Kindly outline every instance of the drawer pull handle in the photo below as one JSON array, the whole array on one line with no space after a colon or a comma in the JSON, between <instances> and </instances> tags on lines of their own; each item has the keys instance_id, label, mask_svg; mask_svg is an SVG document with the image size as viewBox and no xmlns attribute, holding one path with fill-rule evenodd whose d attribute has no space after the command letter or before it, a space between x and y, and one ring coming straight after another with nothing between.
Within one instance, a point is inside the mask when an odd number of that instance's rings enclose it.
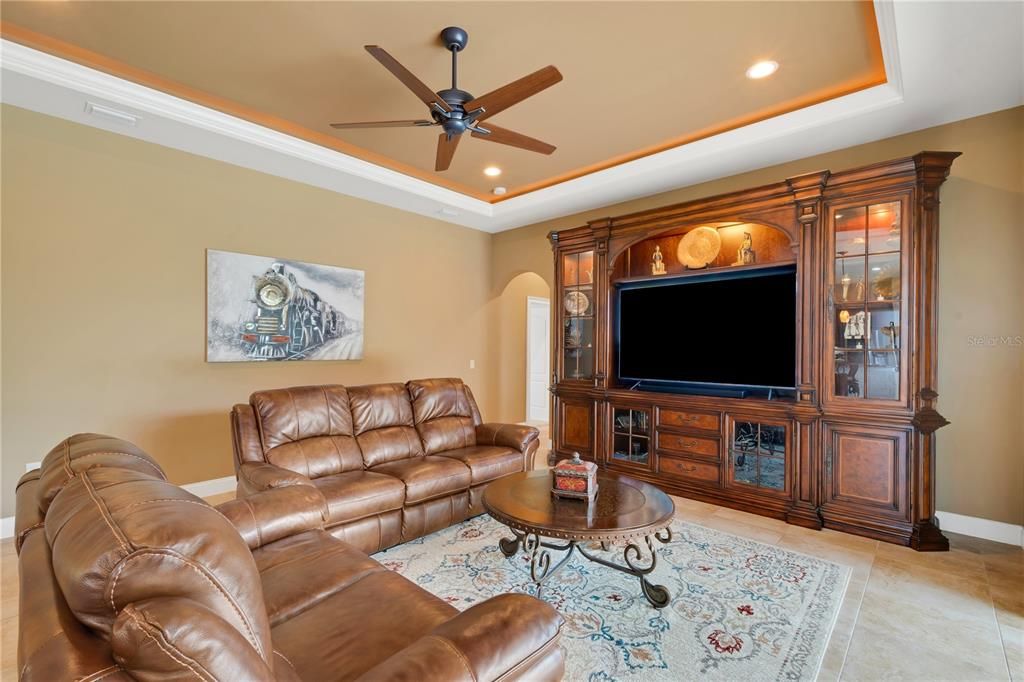
<instances>
[{"instance_id":1,"label":"drawer pull handle","mask_svg":"<svg viewBox=\"0 0 1024 682\"><path fill-rule=\"evenodd\" d=\"M694 440L689 440L691 441L679 441L679 444L684 447L696 447L698 443Z\"/></svg>"},{"instance_id":2,"label":"drawer pull handle","mask_svg":"<svg viewBox=\"0 0 1024 682\"><path fill-rule=\"evenodd\" d=\"M697 467L694 465L680 465L680 467L683 471L692 472L696 471Z\"/></svg>"}]
</instances>

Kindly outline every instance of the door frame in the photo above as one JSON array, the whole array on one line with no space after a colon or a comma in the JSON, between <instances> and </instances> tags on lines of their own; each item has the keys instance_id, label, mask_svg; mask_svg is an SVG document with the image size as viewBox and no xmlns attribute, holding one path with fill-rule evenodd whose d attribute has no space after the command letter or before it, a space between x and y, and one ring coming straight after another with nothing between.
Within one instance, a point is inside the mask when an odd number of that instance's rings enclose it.
<instances>
[{"instance_id":1,"label":"door frame","mask_svg":"<svg viewBox=\"0 0 1024 682\"><path fill-rule=\"evenodd\" d=\"M532 373L531 344L532 333L531 310L536 306L547 308L548 325L549 329L545 336L548 346L545 357L548 357L548 370L545 381L550 389L551 323L551 299L533 296L527 296L526 307L526 368L525 415L526 421L531 421L531 377ZM546 423L551 424L551 403L549 395Z\"/></svg>"}]
</instances>

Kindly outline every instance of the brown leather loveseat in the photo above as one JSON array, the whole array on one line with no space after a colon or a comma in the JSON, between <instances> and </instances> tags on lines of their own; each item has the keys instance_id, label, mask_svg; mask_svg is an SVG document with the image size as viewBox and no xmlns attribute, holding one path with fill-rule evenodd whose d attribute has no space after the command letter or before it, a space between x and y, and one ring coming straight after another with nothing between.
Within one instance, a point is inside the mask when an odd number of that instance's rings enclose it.
<instances>
[{"instance_id":1,"label":"brown leather loveseat","mask_svg":"<svg viewBox=\"0 0 1024 682\"><path fill-rule=\"evenodd\" d=\"M521 425L484 423L470 389L459 379L423 379L402 383L346 387L338 385L308 386L255 392L248 403L234 406L231 416L239 497L282 486L303 485L316 487L326 498L329 510L327 530L369 554L426 535L483 512L481 501L486 484L502 476L530 469L539 444L537 428Z\"/></svg>"},{"instance_id":2,"label":"brown leather loveseat","mask_svg":"<svg viewBox=\"0 0 1024 682\"><path fill-rule=\"evenodd\" d=\"M316 486L296 485L264 491L214 507L167 481L157 462L132 444L106 436L82 433L61 443L17 485L16 529L20 572L19 679L52 682L66 680L306 680L324 682L332 680L551 680L560 678L564 667L558 643L561 619L551 607L527 595L500 595L461 612L323 530L327 504Z\"/></svg>"}]
</instances>

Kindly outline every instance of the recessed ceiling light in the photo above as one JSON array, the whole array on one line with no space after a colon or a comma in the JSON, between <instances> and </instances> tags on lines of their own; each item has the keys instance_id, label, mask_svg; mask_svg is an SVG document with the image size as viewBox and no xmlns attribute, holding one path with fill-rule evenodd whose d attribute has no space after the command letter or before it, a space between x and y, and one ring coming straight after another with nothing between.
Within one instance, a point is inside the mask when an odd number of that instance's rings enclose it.
<instances>
[{"instance_id":1,"label":"recessed ceiling light","mask_svg":"<svg viewBox=\"0 0 1024 682\"><path fill-rule=\"evenodd\" d=\"M493 166L489 166L484 169L483 173L489 177L496 177L501 175L502 171L499 167Z\"/></svg>"},{"instance_id":2,"label":"recessed ceiling light","mask_svg":"<svg viewBox=\"0 0 1024 682\"><path fill-rule=\"evenodd\" d=\"M778 70L779 66L777 62L769 60L764 60L753 64L746 72L746 76L751 79L759 79L767 77L773 74Z\"/></svg>"},{"instance_id":3,"label":"recessed ceiling light","mask_svg":"<svg viewBox=\"0 0 1024 682\"><path fill-rule=\"evenodd\" d=\"M503 186L497 186L492 189L492 193L499 196L503 195L507 193L507 188Z\"/></svg>"}]
</instances>

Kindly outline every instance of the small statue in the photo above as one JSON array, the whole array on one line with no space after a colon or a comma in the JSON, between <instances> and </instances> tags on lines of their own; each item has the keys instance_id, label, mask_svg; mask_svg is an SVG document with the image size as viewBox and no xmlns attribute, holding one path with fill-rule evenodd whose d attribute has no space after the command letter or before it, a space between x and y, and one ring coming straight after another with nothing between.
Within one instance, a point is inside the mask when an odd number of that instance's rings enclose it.
<instances>
[{"instance_id":1,"label":"small statue","mask_svg":"<svg viewBox=\"0 0 1024 682\"><path fill-rule=\"evenodd\" d=\"M656 245L654 253L652 257L652 263L651 267L652 275L662 275L667 273L663 262L663 255L660 250L660 246Z\"/></svg>"},{"instance_id":2,"label":"small statue","mask_svg":"<svg viewBox=\"0 0 1024 682\"><path fill-rule=\"evenodd\" d=\"M750 232L744 232L744 237L741 245L737 251L737 261L732 265L750 265L756 263L756 253L752 247L752 237Z\"/></svg>"}]
</instances>

